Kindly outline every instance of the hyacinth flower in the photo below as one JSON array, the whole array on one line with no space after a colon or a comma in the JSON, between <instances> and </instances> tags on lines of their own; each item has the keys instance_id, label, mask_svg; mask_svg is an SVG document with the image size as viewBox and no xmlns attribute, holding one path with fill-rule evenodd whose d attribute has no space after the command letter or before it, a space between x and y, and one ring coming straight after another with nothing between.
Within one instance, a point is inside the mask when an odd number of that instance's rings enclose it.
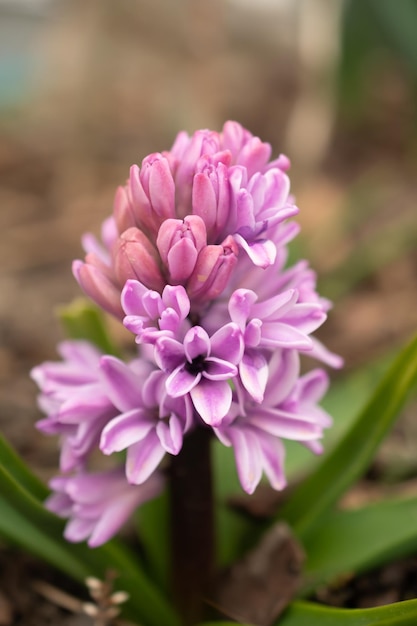
<instances>
[{"instance_id":1,"label":"hyacinth flower","mask_svg":"<svg viewBox=\"0 0 417 626\"><path fill-rule=\"evenodd\" d=\"M215 433L224 445L233 447L239 478L243 489L248 493L252 493L258 485L264 471L273 488L280 490L286 486L284 465L285 451L283 440L287 439L297 441L305 445L317 454L323 451L320 442L323 435L323 430L332 424L331 417L317 404L323 396L328 386L328 377L322 369L314 370L299 378L299 354L294 350L276 350L269 363L269 372L268 381L261 406L249 398L245 389L237 389L237 395L225 424L215 429Z\"/></svg>"},{"instance_id":2,"label":"hyacinth flower","mask_svg":"<svg viewBox=\"0 0 417 626\"><path fill-rule=\"evenodd\" d=\"M145 502L156 497L163 487L163 477L155 472L148 481L139 486L132 486L126 482L123 468L117 468L103 472L90 473L82 472L72 475L55 477L49 482L53 492L46 502L46 507L61 517L69 519L65 529L65 536L69 541L76 542L87 540L90 547L96 547L106 542L126 523L137 508Z\"/></svg>"},{"instance_id":3,"label":"hyacinth flower","mask_svg":"<svg viewBox=\"0 0 417 626\"><path fill-rule=\"evenodd\" d=\"M59 435L61 443L60 466L62 471L67 472L84 465L90 453L97 447L103 427L117 412L106 392L100 375L100 361L102 353L87 341L65 341L58 346L58 351L63 360L59 362L47 362L32 369L31 376L41 390L38 400L40 409L47 414L46 418L37 422L37 428L42 432L49 435Z\"/></svg>"},{"instance_id":4,"label":"hyacinth flower","mask_svg":"<svg viewBox=\"0 0 417 626\"><path fill-rule=\"evenodd\" d=\"M141 367L136 371L114 357L102 357L101 368L109 394L119 411L118 415L108 422L102 431L99 449L107 455L127 449L126 468L126 479L131 484L141 484L146 481L156 468L166 453L177 455L181 450L184 433L192 426L193 418L190 399L186 397L171 397L165 389L166 376L158 370L151 370L146 377Z\"/></svg>"},{"instance_id":5,"label":"hyacinth flower","mask_svg":"<svg viewBox=\"0 0 417 626\"><path fill-rule=\"evenodd\" d=\"M85 261L74 261L73 272L83 290L100 306L117 317L122 315L117 297L128 279L136 279L150 289L160 291L164 284L182 284L188 279L193 309L199 309L227 288L237 267L241 251L254 265L265 268L274 263L280 242L274 240L279 226L298 212L289 193L288 160L283 157L268 163L271 148L234 122L227 122L221 133L206 130L198 131L191 137L181 132L170 151L145 157L141 166L132 166L127 184L117 190L114 204L112 228L117 230L117 238L104 237L100 255L93 251L90 239ZM97 242L94 248L101 248Z\"/></svg>"},{"instance_id":6,"label":"hyacinth flower","mask_svg":"<svg viewBox=\"0 0 417 626\"><path fill-rule=\"evenodd\" d=\"M117 189L112 214L104 221L100 242L92 233L82 237L86 258L74 261L73 274L86 295L132 333L129 359L103 354L87 342L66 342L60 348L62 363L45 363L31 373L40 390L39 405L47 416L37 424L41 431L61 437L61 475L54 479L47 507L69 520L65 533L69 541L87 541L93 547L109 540L139 505L159 493L165 475L171 493L173 558L183 563L184 554L202 554L199 570L206 578L211 571L213 510L209 449L214 440L233 450L241 487L252 494L264 474L273 489L285 488L285 440L294 440L319 455L324 431L332 420L318 405L328 385L328 375L320 368L300 375L300 359L309 356L335 368L342 365L341 359L326 349L313 335L326 319L331 303L316 292L316 275L305 260L288 266L288 245L300 229L293 219L299 211L290 192L289 161L283 154L271 161L271 147L235 122L226 122L221 132L205 130L179 134L170 150L145 157L140 165L132 165L126 184ZM100 457L113 464L113 469L102 471ZM190 579L184 568L176 580Z\"/></svg>"}]
</instances>

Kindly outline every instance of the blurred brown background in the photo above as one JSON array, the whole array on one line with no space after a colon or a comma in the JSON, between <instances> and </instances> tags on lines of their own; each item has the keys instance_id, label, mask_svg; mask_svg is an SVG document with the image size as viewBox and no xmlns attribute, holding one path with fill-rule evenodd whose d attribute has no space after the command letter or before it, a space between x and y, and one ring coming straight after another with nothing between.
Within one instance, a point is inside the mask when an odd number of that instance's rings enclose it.
<instances>
[{"instance_id":1,"label":"blurred brown background","mask_svg":"<svg viewBox=\"0 0 417 626\"><path fill-rule=\"evenodd\" d=\"M29 457L34 453L35 387L28 378L28 369L41 360L55 358L54 345L63 336L53 312L55 306L69 301L80 293L69 268L72 259L81 256L80 235L87 230L98 232L101 221L110 213L115 187L124 181L131 163L140 161L147 153L169 148L180 129L221 128L225 119L235 119L273 145L274 153L284 152L292 158L292 180L304 231L294 247L294 255L308 257L319 274L322 294L335 299L335 308L322 334L329 346L346 357L347 371L375 359L401 343L417 327L416 180L416 142L417 6L414 0L393 3L387 0L104 0L0 0L0 332L1 426Z\"/></svg>"}]
</instances>

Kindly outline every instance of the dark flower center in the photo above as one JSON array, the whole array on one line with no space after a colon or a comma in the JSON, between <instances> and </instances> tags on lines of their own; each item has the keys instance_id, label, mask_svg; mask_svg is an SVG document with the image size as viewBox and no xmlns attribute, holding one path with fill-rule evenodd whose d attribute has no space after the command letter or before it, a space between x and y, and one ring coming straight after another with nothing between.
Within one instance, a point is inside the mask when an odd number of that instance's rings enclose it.
<instances>
[{"instance_id":1,"label":"dark flower center","mask_svg":"<svg viewBox=\"0 0 417 626\"><path fill-rule=\"evenodd\" d=\"M199 355L193 359L191 363L187 362L186 366L185 367L186 371L194 375L196 375L203 372L204 371L205 357L204 355Z\"/></svg>"}]
</instances>

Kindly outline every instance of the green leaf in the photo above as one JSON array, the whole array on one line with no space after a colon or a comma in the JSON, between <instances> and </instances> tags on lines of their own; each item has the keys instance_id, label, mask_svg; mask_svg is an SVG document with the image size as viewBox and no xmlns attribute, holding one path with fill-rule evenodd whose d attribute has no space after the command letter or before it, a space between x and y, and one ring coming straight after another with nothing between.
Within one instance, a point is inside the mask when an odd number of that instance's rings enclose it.
<instances>
[{"instance_id":1,"label":"green leaf","mask_svg":"<svg viewBox=\"0 0 417 626\"><path fill-rule=\"evenodd\" d=\"M37 527L30 519L23 515L18 511L2 497L0 495L0 535L7 540L51 564L75 579L84 580L89 573L89 569L82 561L72 554L68 545L63 545L63 541L55 541L50 533L45 532Z\"/></svg>"},{"instance_id":2,"label":"green leaf","mask_svg":"<svg viewBox=\"0 0 417 626\"><path fill-rule=\"evenodd\" d=\"M154 578L162 589L167 590L169 586L170 570L169 516L168 495L165 490L159 497L147 502L140 507L137 513L138 525L138 534L141 540L145 554L149 563L151 572Z\"/></svg>"},{"instance_id":3,"label":"green leaf","mask_svg":"<svg viewBox=\"0 0 417 626\"><path fill-rule=\"evenodd\" d=\"M416 39L417 19L417 8L415 0L403 0L399 3L393 3L392 0L368 0L377 22L379 23L390 44L396 49L399 54L407 63L412 71L417 75L417 43Z\"/></svg>"},{"instance_id":4,"label":"green leaf","mask_svg":"<svg viewBox=\"0 0 417 626\"><path fill-rule=\"evenodd\" d=\"M341 609L328 607L317 604L304 602L296 602L292 604L282 618L276 622L274 626L396 626L414 626L417 622L417 599L369 609Z\"/></svg>"},{"instance_id":5,"label":"green leaf","mask_svg":"<svg viewBox=\"0 0 417 626\"><path fill-rule=\"evenodd\" d=\"M104 314L95 306L82 298L77 298L69 305L57 308L57 313L68 337L72 339L78 339L91 341L106 354L111 354L119 357L119 352L110 338L107 331Z\"/></svg>"},{"instance_id":6,"label":"green leaf","mask_svg":"<svg viewBox=\"0 0 417 626\"><path fill-rule=\"evenodd\" d=\"M356 510L339 511L330 513L310 535L306 544L307 560L305 568L306 583L303 592L308 592L321 585L326 584L340 576L357 574L391 561L413 553L417 550L417 498L406 498L381 501Z\"/></svg>"},{"instance_id":7,"label":"green leaf","mask_svg":"<svg viewBox=\"0 0 417 626\"><path fill-rule=\"evenodd\" d=\"M125 606L125 613L131 618L137 619L149 626L159 626L163 624L169 626L178 626L178 619L172 608L161 593L151 582L140 565L139 555L134 559L128 551L113 541L95 549L91 549L85 544L69 544L63 537L64 522L46 509L38 498L26 489L18 478L22 476L27 481L29 472L25 472L23 461L20 465L13 462L9 468L0 463L0 534L11 541L45 560L69 575L81 581L88 575L94 575L102 579L109 568L119 573L116 583L117 587L130 593L130 600ZM9 449L10 457L15 454Z\"/></svg>"},{"instance_id":8,"label":"green leaf","mask_svg":"<svg viewBox=\"0 0 417 626\"><path fill-rule=\"evenodd\" d=\"M393 424L408 396L417 383L417 337L401 352L364 409L332 450L327 453L312 474L295 490L287 503L280 512L280 516L287 520L304 541L313 528L322 520L326 512L334 506L343 494L368 468L380 443Z\"/></svg>"},{"instance_id":9,"label":"green leaf","mask_svg":"<svg viewBox=\"0 0 417 626\"><path fill-rule=\"evenodd\" d=\"M251 626L251 625L234 622L224 621L219 622L217 621L215 622L207 622L201 623L196 626Z\"/></svg>"},{"instance_id":10,"label":"green leaf","mask_svg":"<svg viewBox=\"0 0 417 626\"><path fill-rule=\"evenodd\" d=\"M42 500L46 498L49 491L45 484L39 479L35 475L0 433L0 465L4 466L15 479L37 499Z\"/></svg>"}]
</instances>

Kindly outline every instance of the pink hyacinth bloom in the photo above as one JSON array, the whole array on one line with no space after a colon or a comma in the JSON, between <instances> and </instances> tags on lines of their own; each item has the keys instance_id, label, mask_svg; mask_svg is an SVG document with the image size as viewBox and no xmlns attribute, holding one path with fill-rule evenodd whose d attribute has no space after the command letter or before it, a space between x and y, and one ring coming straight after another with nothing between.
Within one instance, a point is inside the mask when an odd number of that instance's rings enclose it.
<instances>
[{"instance_id":1,"label":"pink hyacinth bloom","mask_svg":"<svg viewBox=\"0 0 417 626\"><path fill-rule=\"evenodd\" d=\"M244 390L238 391L239 401L232 407L228 420L214 431L224 445L233 446L239 478L243 489L252 494L265 471L272 488L279 490L285 488L284 453L283 439L298 441L316 453L320 453L322 449L320 441L323 435L323 430L331 425L332 421L329 415L317 405L328 387L328 378L324 370L314 370L299 378L299 361L298 352L291 350L281 350L275 352L269 364L270 373L262 405L246 399Z\"/></svg>"},{"instance_id":2,"label":"pink hyacinth bloom","mask_svg":"<svg viewBox=\"0 0 417 626\"><path fill-rule=\"evenodd\" d=\"M271 160L272 147L235 122L228 121L220 132L203 129L190 134L180 132L169 151L147 155L139 165L131 165L128 180L116 192L112 216L104 222L100 241L90 234L83 235L85 259L74 261L73 272L83 291L99 306L116 317L136 337L137 357L127 362L102 353L86 342L66 342L60 346L62 363L45 363L31 372L40 389L39 404L46 415L37 428L61 438L61 471L77 474L53 479L55 492L47 506L70 519L65 533L73 542L88 538L91 546L106 541L141 502L160 488L159 467L173 461L171 457L182 453L184 440L193 429L204 428L233 450L241 486L252 494L264 472L275 490L285 487L285 439L294 440L319 454L324 431L331 423L330 417L318 405L328 385L327 375L320 368L300 375L300 355L316 358L335 368L343 362L312 336L326 318L332 304L316 292L316 275L305 260L289 265L288 243L299 233L299 226L291 220L299 212L290 190L289 161L283 154ZM98 452L108 456L125 453L125 468L97 474L88 474Z\"/></svg>"},{"instance_id":3,"label":"pink hyacinth bloom","mask_svg":"<svg viewBox=\"0 0 417 626\"><path fill-rule=\"evenodd\" d=\"M169 336L181 341L191 324L187 318L190 312L190 301L184 287L167 285L160 296L159 292L148 290L140 281L128 280L122 293L122 305L125 312L124 325L135 334L137 343L154 343L161 336Z\"/></svg>"},{"instance_id":4,"label":"pink hyacinth bloom","mask_svg":"<svg viewBox=\"0 0 417 626\"><path fill-rule=\"evenodd\" d=\"M92 548L97 547L105 543L115 535L141 504L158 496L163 487L163 480L161 475L154 473L148 481L139 486L130 485L126 482L123 470L118 468L113 470L97 473L81 473L69 476L59 476L52 479L50 485L54 492L46 501L46 507L51 511L64 518L69 518L64 534L68 541L77 542L88 540L88 545Z\"/></svg>"},{"instance_id":5,"label":"pink hyacinth bloom","mask_svg":"<svg viewBox=\"0 0 417 626\"><path fill-rule=\"evenodd\" d=\"M207 239L206 226L202 218L196 215L186 216L183 220L167 219L161 226L158 232L157 240L156 244L163 264L167 268L168 272L169 280L171 284L184 284L191 275L195 267L199 253L207 244Z\"/></svg>"},{"instance_id":6,"label":"pink hyacinth bloom","mask_svg":"<svg viewBox=\"0 0 417 626\"><path fill-rule=\"evenodd\" d=\"M192 425L192 409L189 397L173 398L168 395L165 389L166 376L161 371L151 370L145 377L140 370L142 362L132 363L130 367L114 357L102 357L101 370L107 391L118 411L118 415L105 426L101 435L100 450L107 455L127 449L126 476L129 483L138 484L145 482L154 471L166 453L177 455L181 449L184 434ZM135 365L140 369L136 374Z\"/></svg>"},{"instance_id":7,"label":"pink hyacinth bloom","mask_svg":"<svg viewBox=\"0 0 417 626\"><path fill-rule=\"evenodd\" d=\"M132 227L125 231L119 238L114 247L114 265L115 273L120 285L124 285L128 279L137 279L150 289L162 290L165 284L165 281L160 269L158 255L156 250L148 239L140 229Z\"/></svg>"},{"instance_id":8,"label":"pink hyacinth bloom","mask_svg":"<svg viewBox=\"0 0 417 626\"><path fill-rule=\"evenodd\" d=\"M166 284L184 284L190 297L192 311L198 313L232 284L235 273L239 273L238 253L240 248L255 266L266 268L274 263L278 251L284 244L276 235L277 228L298 212L289 194L289 180L285 172L290 163L281 155L277 160L269 162L271 147L234 122L227 122L220 133L207 130L196 131L192 136L180 132L170 151L151 154L142 161L141 167L133 164L127 184L116 191L112 224L117 232L111 242L107 239L105 255L98 254L97 246L89 246L85 262L76 261L73 268L74 274L83 290L100 306L117 317L122 318L119 297L127 279L137 279L150 289L161 292Z\"/></svg>"},{"instance_id":9,"label":"pink hyacinth bloom","mask_svg":"<svg viewBox=\"0 0 417 626\"><path fill-rule=\"evenodd\" d=\"M221 245L209 245L203 248L198 256L195 268L187 283L187 290L194 309L198 307L218 297L226 287L231 277L236 265L237 261L238 250L233 238L229 236L223 241Z\"/></svg>"},{"instance_id":10,"label":"pink hyacinth bloom","mask_svg":"<svg viewBox=\"0 0 417 626\"><path fill-rule=\"evenodd\" d=\"M41 390L38 400L41 409L48 417L37 422L37 428L44 433L61 436L61 449L60 462L61 470L65 472L84 465L86 458L98 444L103 427L117 412L105 391L100 375L100 365L101 353L89 343L81 341L66 341L59 345L58 350L63 360L59 362L47 362L32 369L31 376Z\"/></svg>"},{"instance_id":11,"label":"pink hyacinth bloom","mask_svg":"<svg viewBox=\"0 0 417 626\"><path fill-rule=\"evenodd\" d=\"M163 337L157 340L155 347L155 359L161 370L167 373L166 388L168 394L175 399L189 394L196 410L207 425L218 425L227 414L230 408L232 400L232 392L229 383L238 373L236 365L241 360L243 348L242 336L236 324L231 323L221 328L210 338L204 329L198 326L192 327L186 334L182 343L169 337Z\"/></svg>"}]
</instances>

